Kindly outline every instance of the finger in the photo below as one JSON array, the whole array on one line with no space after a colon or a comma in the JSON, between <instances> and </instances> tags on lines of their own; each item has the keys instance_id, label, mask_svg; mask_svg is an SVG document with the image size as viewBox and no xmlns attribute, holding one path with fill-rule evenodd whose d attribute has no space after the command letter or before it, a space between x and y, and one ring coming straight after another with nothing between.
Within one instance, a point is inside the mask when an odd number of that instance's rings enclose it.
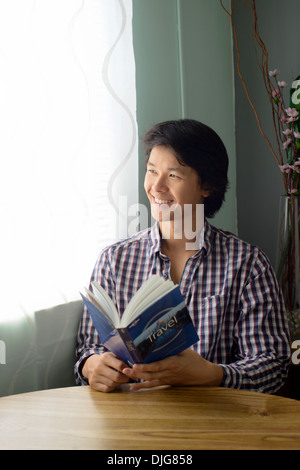
<instances>
[{"instance_id":1,"label":"finger","mask_svg":"<svg viewBox=\"0 0 300 470\"><path fill-rule=\"evenodd\" d=\"M112 381L108 378L104 376L98 376L100 375L96 376L93 376L89 382L89 384L94 390L102 392L108 392L112 391L115 387L115 385L113 381Z\"/></svg>"},{"instance_id":2,"label":"finger","mask_svg":"<svg viewBox=\"0 0 300 470\"><path fill-rule=\"evenodd\" d=\"M122 373L123 369L127 367L127 364L115 355L112 353L108 353L105 358L105 364L111 368L116 370Z\"/></svg>"},{"instance_id":3,"label":"finger","mask_svg":"<svg viewBox=\"0 0 300 470\"><path fill-rule=\"evenodd\" d=\"M108 392L114 390L118 386L123 383L127 383L130 379L121 373L113 370L109 369L105 371L107 373L93 375L93 376L90 382L90 386L94 389L99 391Z\"/></svg>"},{"instance_id":4,"label":"finger","mask_svg":"<svg viewBox=\"0 0 300 470\"><path fill-rule=\"evenodd\" d=\"M142 378L141 374L149 373L153 374L152 373L160 371L161 369L156 363L152 363L150 364L134 364L132 368L130 368L126 366L122 371L125 375L127 375L132 378Z\"/></svg>"},{"instance_id":5,"label":"finger","mask_svg":"<svg viewBox=\"0 0 300 470\"><path fill-rule=\"evenodd\" d=\"M126 368L122 370L123 374L132 379L135 380L141 379L147 381L159 380L163 380L165 378L170 375L170 374L165 371L161 371L155 372L152 371L148 372L141 371L140 369L134 369Z\"/></svg>"},{"instance_id":6,"label":"finger","mask_svg":"<svg viewBox=\"0 0 300 470\"><path fill-rule=\"evenodd\" d=\"M139 372L157 372L169 370L173 368L176 364L177 358L177 356L170 356L166 358L159 361L151 362L152 363L134 364L133 366L133 370L135 370Z\"/></svg>"},{"instance_id":7,"label":"finger","mask_svg":"<svg viewBox=\"0 0 300 470\"><path fill-rule=\"evenodd\" d=\"M132 384L130 387L130 390L133 391L137 391L142 389L151 388L153 388L162 385L160 381L158 380L152 380L150 381L146 381Z\"/></svg>"}]
</instances>

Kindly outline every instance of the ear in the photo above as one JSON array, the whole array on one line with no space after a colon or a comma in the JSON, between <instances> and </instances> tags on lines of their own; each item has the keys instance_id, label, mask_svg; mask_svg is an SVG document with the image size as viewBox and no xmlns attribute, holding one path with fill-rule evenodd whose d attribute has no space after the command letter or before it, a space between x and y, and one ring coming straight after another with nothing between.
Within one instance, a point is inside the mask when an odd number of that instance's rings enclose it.
<instances>
[{"instance_id":1,"label":"ear","mask_svg":"<svg viewBox=\"0 0 300 470\"><path fill-rule=\"evenodd\" d=\"M202 188L202 196L205 198L210 196L212 192L210 188Z\"/></svg>"}]
</instances>

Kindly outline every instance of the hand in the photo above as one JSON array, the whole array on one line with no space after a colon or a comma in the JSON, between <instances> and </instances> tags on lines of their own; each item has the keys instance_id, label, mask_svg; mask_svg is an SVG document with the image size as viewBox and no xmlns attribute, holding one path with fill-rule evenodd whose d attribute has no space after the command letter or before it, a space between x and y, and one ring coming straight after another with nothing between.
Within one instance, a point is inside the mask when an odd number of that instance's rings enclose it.
<instances>
[{"instance_id":1,"label":"hand","mask_svg":"<svg viewBox=\"0 0 300 470\"><path fill-rule=\"evenodd\" d=\"M175 356L171 356L163 360L147 364L134 364L133 368L126 367L122 372L127 376L135 380L143 378L144 382L132 384L130 389L135 390L163 385L175 385L179 386L196 385L202 385L219 386L223 378L223 371L221 366L212 363L204 359L191 349L188 349Z\"/></svg>"},{"instance_id":2,"label":"hand","mask_svg":"<svg viewBox=\"0 0 300 470\"><path fill-rule=\"evenodd\" d=\"M94 354L87 359L82 369L83 376L88 379L90 387L98 391L107 392L111 392L118 386L123 383L127 383L130 379L122 373L122 370L128 366L121 360L111 352L107 352L100 355Z\"/></svg>"}]
</instances>

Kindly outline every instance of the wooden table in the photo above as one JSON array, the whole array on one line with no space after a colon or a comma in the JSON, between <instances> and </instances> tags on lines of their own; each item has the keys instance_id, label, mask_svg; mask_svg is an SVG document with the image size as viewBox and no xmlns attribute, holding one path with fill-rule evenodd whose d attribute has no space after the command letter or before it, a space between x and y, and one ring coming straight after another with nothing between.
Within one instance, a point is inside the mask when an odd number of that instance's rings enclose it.
<instances>
[{"instance_id":1,"label":"wooden table","mask_svg":"<svg viewBox=\"0 0 300 470\"><path fill-rule=\"evenodd\" d=\"M203 387L167 387L148 391L131 392L126 388L107 394L93 391L89 386L40 391L0 398L0 449L80 449L139 450L238 449L300 449L300 402L282 397L230 389Z\"/></svg>"}]
</instances>

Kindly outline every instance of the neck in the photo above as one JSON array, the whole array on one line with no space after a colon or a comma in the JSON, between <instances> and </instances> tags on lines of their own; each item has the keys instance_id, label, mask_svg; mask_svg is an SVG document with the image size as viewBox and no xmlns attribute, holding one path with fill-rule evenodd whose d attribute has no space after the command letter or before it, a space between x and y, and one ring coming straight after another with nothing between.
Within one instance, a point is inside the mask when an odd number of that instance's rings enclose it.
<instances>
[{"instance_id":1,"label":"neck","mask_svg":"<svg viewBox=\"0 0 300 470\"><path fill-rule=\"evenodd\" d=\"M162 249L169 252L177 250L182 252L183 251L197 251L199 248L199 237L201 230L197 232L196 231L191 234L193 236L186 237L183 228L181 231L174 227L174 223L170 222L160 222L159 224L162 241Z\"/></svg>"}]
</instances>

